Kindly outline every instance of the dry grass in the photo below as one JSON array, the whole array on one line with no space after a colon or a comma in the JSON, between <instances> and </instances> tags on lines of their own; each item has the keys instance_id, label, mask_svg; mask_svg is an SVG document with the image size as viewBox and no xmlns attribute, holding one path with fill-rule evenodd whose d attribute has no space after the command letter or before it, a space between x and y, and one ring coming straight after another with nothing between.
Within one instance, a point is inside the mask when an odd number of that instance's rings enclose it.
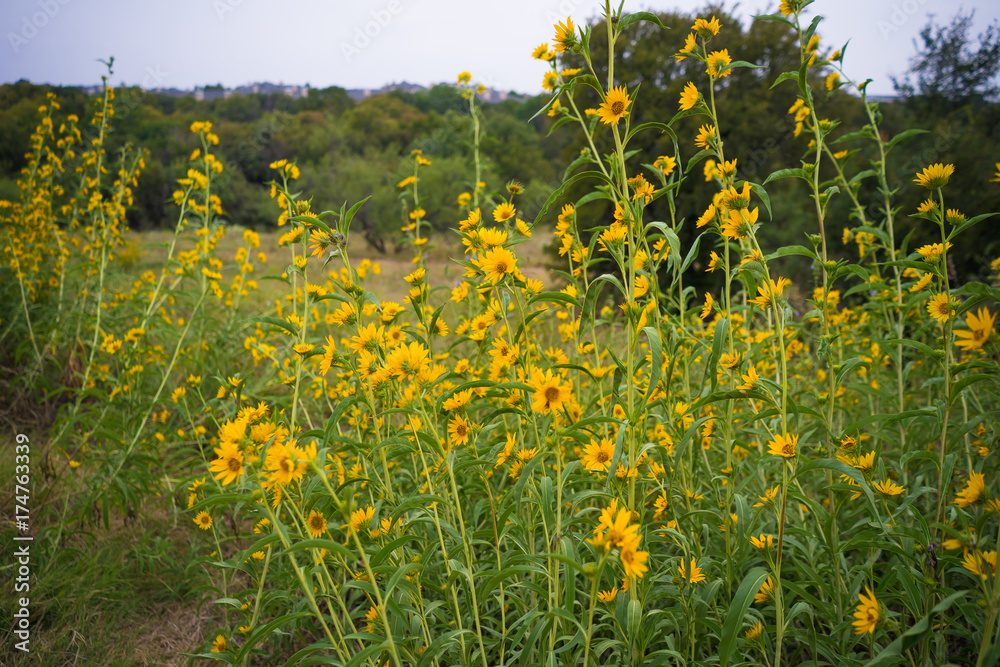
<instances>
[{"instance_id":1,"label":"dry grass","mask_svg":"<svg viewBox=\"0 0 1000 667\"><path fill-rule=\"evenodd\" d=\"M397 254L379 253L359 239L355 246L349 246L350 259L355 267L365 258L380 266L379 275L369 273L364 285L381 299L402 303L409 287L403 278L414 270L408 250ZM465 269L448 258L462 256L462 247L450 233L435 235L427 251L427 281L432 288L442 286L452 287L460 281ZM254 260L256 268L253 277L259 284L258 300L270 301L287 293L287 288L279 281L261 279L267 276L278 276L290 262L290 250L278 246L279 232L260 232L260 249L268 256L265 266ZM139 250L138 260L126 270L137 275L146 270L157 271L164 264L172 234L170 230L131 232L131 240ZM552 239L548 229L538 229L533 237L515 248L521 270L527 277L542 280L547 287L551 285L550 271L546 267L544 247ZM218 257L231 262L236 250L243 245L242 228L233 226L219 244ZM194 248L194 241L189 237L178 242L177 252ZM327 269L339 270L340 262L331 262ZM444 243L453 238L456 243Z\"/></svg>"}]
</instances>

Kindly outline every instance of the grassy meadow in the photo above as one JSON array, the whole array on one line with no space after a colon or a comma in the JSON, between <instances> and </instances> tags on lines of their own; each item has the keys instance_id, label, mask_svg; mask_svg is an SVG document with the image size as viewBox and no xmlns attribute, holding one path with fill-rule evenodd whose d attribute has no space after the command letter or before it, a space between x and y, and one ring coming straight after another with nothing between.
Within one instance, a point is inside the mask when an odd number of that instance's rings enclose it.
<instances>
[{"instance_id":1,"label":"grassy meadow","mask_svg":"<svg viewBox=\"0 0 1000 667\"><path fill-rule=\"evenodd\" d=\"M292 156L271 161L267 200L274 221L263 230L231 224L219 191L227 182L217 125L203 118L187 128L195 147L171 193L177 220L171 229L131 232L127 220L149 157L138 145L107 151L116 93L107 84L85 118L63 112L54 93L42 104L16 198L0 201L0 283L5 447L6 517L30 507L30 526L4 522L2 540L32 535L30 652L4 627L3 664L466 665L713 665L996 665L1000 660L996 559L1000 530L997 441L1000 436L999 258L982 258L976 275L956 272L950 255L992 236L996 214L966 208L946 155L922 164L897 185L893 149L928 139L918 127L888 135L877 103L842 70L844 52L821 41L811 2L784 0L775 14L757 18L793 40L799 59L772 83L796 94L786 116L802 159L754 180L744 176L745 157L726 143L729 114L716 100L735 72L759 67L719 44L731 28L710 13L687 26L683 49L661 55L683 65L684 88L655 121L632 123L645 95L615 72L631 32L665 29L658 15L605 6L603 20L579 26L569 17L530 55L546 65L544 115L584 145L535 216L526 214L529 189L520 181L490 182L481 150L482 88L468 71L456 78L469 119L467 176L446 194L453 207L442 222L424 208L438 158L420 147L408 152L392 186L401 205L393 252L375 253L354 227L369 201L322 201L301 186L310 176ZM788 244L770 243L777 205L768 192L794 185L803 235ZM826 99L837 89L850 94L863 120L856 127L827 116ZM1000 162L979 165L977 187L1000 193ZM9 593L1 598L6 619L23 606ZM691 203L694 183L710 185L712 196Z\"/></svg>"}]
</instances>

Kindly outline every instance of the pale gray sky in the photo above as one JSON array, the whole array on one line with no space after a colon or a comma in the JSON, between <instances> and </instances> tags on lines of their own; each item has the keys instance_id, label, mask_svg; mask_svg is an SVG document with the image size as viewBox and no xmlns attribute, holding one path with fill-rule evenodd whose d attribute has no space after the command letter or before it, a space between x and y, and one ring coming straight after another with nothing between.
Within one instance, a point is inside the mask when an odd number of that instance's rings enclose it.
<instances>
[{"instance_id":1,"label":"pale gray sky","mask_svg":"<svg viewBox=\"0 0 1000 667\"><path fill-rule=\"evenodd\" d=\"M4 0L0 5L0 52L0 83L26 79L37 83L96 84L103 71L96 59L115 55L114 83L183 88L219 83L228 86L263 81L368 89L399 81L427 84L454 80L459 71L471 70L476 81L498 89L537 93L545 66L529 58L533 47L552 38L552 23L569 15L578 24L598 15L602 0L182 0ZM838 46L851 39L845 66L851 77L875 79L868 92L883 94L892 93L890 75L903 73L914 50L912 41L932 13L942 22L949 21L960 5L948 0L818 0L809 10L827 16L820 31L825 44ZM626 0L626 10L693 10L707 3L694 0ZM1000 15L1000 1L973 0L961 6L976 10L975 34ZM775 9L778 0L746 0L736 7L743 17Z\"/></svg>"}]
</instances>

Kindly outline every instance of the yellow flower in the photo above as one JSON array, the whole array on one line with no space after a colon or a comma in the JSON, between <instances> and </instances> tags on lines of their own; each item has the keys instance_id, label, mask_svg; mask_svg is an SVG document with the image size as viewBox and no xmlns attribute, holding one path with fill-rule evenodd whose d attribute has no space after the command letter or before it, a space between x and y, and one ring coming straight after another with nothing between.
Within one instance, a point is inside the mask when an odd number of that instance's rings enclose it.
<instances>
[{"instance_id":1,"label":"yellow flower","mask_svg":"<svg viewBox=\"0 0 1000 667\"><path fill-rule=\"evenodd\" d=\"M642 578L648 569L645 563L648 557L648 552L636 550L637 542L630 541L621 548L619 554L619 558L622 564L623 570L628 578Z\"/></svg>"},{"instance_id":2,"label":"yellow flower","mask_svg":"<svg viewBox=\"0 0 1000 667\"><path fill-rule=\"evenodd\" d=\"M462 71L458 76L456 81L460 84L467 84L471 81L471 77L472 77L471 73L467 71Z\"/></svg>"},{"instance_id":3,"label":"yellow flower","mask_svg":"<svg viewBox=\"0 0 1000 667\"><path fill-rule=\"evenodd\" d=\"M913 285L909 289L909 291L915 293L923 290L929 285L933 278L933 273L927 272Z\"/></svg>"},{"instance_id":4,"label":"yellow flower","mask_svg":"<svg viewBox=\"0 0 1000 667\"><path fill-rule=\"evenodd\" d=\"M765 285L757 286L759 296L751 301L760 307L761 309L766 310L775 304L777 298L783 294L784 287L791 284L789 280L783 277L779 277L778 281L774 282L769 279Z\"/></svg>"},{"instance_id":5,"label":"yellow flower","mask_svg":"<svg viewBox=\"0 0 1000 667\"><path fill-rule=\"evenodd\" d=\"M696 564L695 560L691 558L689 567L683 559L678 568L679 574L682 579L689 583L698 583L705 580L706 576L702 574L701 569Z\"/></svg>"},{"instance_id":6,"label":"yellow flower","mask_svg":"<svg viewBox=\"0 0 1000 667\"><path fill-rule=\"evenodd\" d=\"M769 443L768 450L770 454L787 458L792 458L796 456L798 435L793 436L779 434Z\"/></svg>"},{"instance_id":7,"label":"yellow flower","mask_svg":"<svg viewBox=\"0 0 1000 667\"><path fill-rule=\"evenodd\" d=\"M992 314L985 308L980 308L975 314L969 313L964 321L969 330L955 330L956 340L955 345L968 352L982 348L992 333L996 316Z\"/></svg>"},{"instance_id":8,"label":"yellow flower","mask_svg":"<svg viewBox=\"0 0 1000 667\"><path fill-rule=\"evenodd\" d=\"M553 49L556 54L561 54L575 45L575 28L571 19L568 16L565 23L561 22L557 23L554 27L556 32L552 42L554 42Z\"/></svg>"},{"instance_id":9,"label":"yellow flower","mask_svg":"<svg viewBox=\"0 0 1000 667\"><path fill-rule=\"evenodd\" d=\"M677 165L676 158L669 156L659 156L653 163L654 167L660 170L664 176L668 176L673 172Z\"/></svg>"},{"instance_id":10,"label":"yellow flower","mask_svg":"<svg viewBox=\"0 0 1000 667\"><path fill-rule=\"evenodd\" d=\"M513 205L507 202L503 202L494 209L493 214L494 220L499 223L504 222L515 217L516 211Z\"/></svg>"},{"instance_id":11,"label":"yellow flower","mask_svg":"<svg viewBox=\"0 0 1000 667\"><path fill-rule=\"evenodd\" d=\"M599 599L606 603L610 603L614 601L619 591L619 590L616 586L610 590L599 591L598 594Z\"/></svg>"},{"instance_id":12,"label":"yellow flower","mask_svg":"<svg viewBox=\"0 0 1000 667\"><path fill-rule=\"evenodd\" d=\"M946 247L940 243L930 244L920 247L917 251L926 262L933 262L941 258L945 250L951 248L952 244L949 242Z\"/></svg>"},{"instance_id":13,"label":"yellow flower","mask_svg":"<svg viewBox=\"0 0 1000 667\"><path fill-rule=\"evenodd\" d=\"M774 590L774 583L772 578L769 575L768 577L754 597L754 601L762 604L766 603L770 600Z\"/></svg>"},{"instance_id":14,"label":"yellow flower","mask_svg":"<svg viewBox=\"0 0 1000 667\"><path fill-rule=\"evenodd\" d=\"M636 187L633 197L633 202L641 197L643 199L643 203L649 203L653 197L654 191L654 187L650 182L644 181Z\"/></svg>"},{"instance_id":15,"label":"yellow flower","mask_svg":"<svg viewBox=\"0 0 1000 667\"><path fill-rule=\"evenodd\" d=\"M632 103L624 86L618 87L612 87L608 92L604 101L599 107L598 114L601 120L605 124L616 124L624 117L628 115L628 107Z\"/></svg>"},{"instance_id":16,"label":"yellow flower","mask_svg":"<svg viewBox=\"0 0 1000 667\"><path fill-rule=\"evenodd\" d=\"M941 163L936 163L927 167L921 172L917 173L914 182L923 187L931 189L942 187L947 184L951 176L954 172L954 165L950 164L945 165Z\"/></svg>"},{"instance_id":17,"label":"yellow flower","mask_svg":"<svg viewBox=\"0 0 1000 667\"><path fill-rule=\"evenodd\" d=\"M697 18L691 29L700 35L704 39L709 39L718 34L721 28L721 24L714 15L711 20Z\"/></svg>"},{"instance_id":18,"label":"yellow flower","mask_svg":"<svg viewBox=\"0 0 1000 667\"><path fill-rule=\"evenodd\" d=\"M243 463L244 457L237 444L233 442L222 442L221 447L213 449L218 458L212 461L209 468L210 472L215 473L214 478L220 481L223 486L238 480L244 474Z\"/></svg>"},{"instance_id":19,"label":"yellow flower","mask_svg":"<svg viewBox=\"0 0 1000 667\"><path fill-rule=\"evenodd\" d=\"M881 493L885 495L892 496L898 495L904 492L906 488L895 484L889 480L884 480L880 481L873 482L873 487Z\"/></svg>"},{"instance_id":20,"label":"yellow flower","mask_svg":"<svg viewBox=\"0 0 1000 667\"><path fill-rule=\"evenodd\" d=\"M564 382L561 377L550 370L543 373L538 369L534 369L527 383L534 391L532 398L532 410L545 414L556 411L570 398L571 390L571 384Z\"/></svg>"},{"instance_id":21,"label":"yellow flower","mask_svg":"<svg viewBox=\"0 0 1000 667\"><path fill-rule=\"evenodd\" d=\"M220 633L213 641L211 651L213 653L220 653L226 650L227 644L225 637Z\"/></svg>"},{"instance_id":22,"label":"yellow flower","mask_svg":"<svg viewBox=\"0 0 1000 667\"><path fill-rule=\"evenodd\" d=\"M428 350L418 342L414 341L407 345L401 344L390 353L386 361L386 366L392 377L401 377L412 378L420 375L431 363Z\"/></svg>"},{"instance_id":23,"label":"yellow flower","mask_svg":"<svg viewBox=\"0 0 1000 667\"><path fill-rule=\"evenodd\" d=\"M606 472L610 466L610 462L614 455L615 445L613 441L607 438L602 438L600 442L592 439L590 443L586 446L581 462L586 469Z\"/></svg>"},{"instance_id":24,"label":"yellow flower","mask_svg":"<svg viewBox=\"0 0 1000 667\"><path fill-rule=\"evenodd\" d=\"M743 383L737 386L737 390L746 391L753 390L755 386L759 381L759 376L754 366L750 366L747 373L741 375Z\"/></svg>"},{"instance_id":25,"label":"yellow flower","mask_svg":"<svg viewBox=\"0 0 1000 667\"><path fill-rule=\"evenodd\" d=\"M759 621L745 632L745 636L748 640L753 641L757 639L761 634L763 630L763 625Z\"/></svg>"},{"instance_id":26,"label":"yellow flower","mask_svg":"<svg viewBox=\"0 0 1000 667\"><path fill-rule=\"evenodd\" d=\"M204 510L199 512L193 520L196 525L201 529L206 531L210 529L212 525L212 519L208 513Z\"/></svg>"},{"instance_id":27,"label":"yellow flower","mask_svg":"<svg viewBox=\"0 0 1000 667\"><path fill-rule=\"evenodd\" d=\"M942 292L933 296L929 301L927 305L927 310L931 317L944 325L951 316L954 304L953 299L949 299L948 294Z\"/></svg>"},{"instance_id":28,"label":"yellow flower","mask_svg":"<svg viewBox=\"0 0 1000 667\"><path fill-rule=\"evenodd\" d=\"M268 479L271 483L286 484L299 479L304 475L308 464L308 457L305 451L294 445L294 441L287 443L274 442L268 449L264 466L268 475Z\"/></svg>"},{"instance_id":29,"label":"yellow flower","mask_svg":"<svg viewBox=\"0 0 1000 667\"><path fill-rule=\"evenodd\" d=\"M696 86L692 82L688 82L685 86L680 96L679 105L680 109L685 110L689 110L695 106L701 97Z\"/></svg>"},{"instance_id":30,"label":"yellow flower","mask_svg":"<svg viewBox=\"0 0 1000 667\"><path fill-rule=\"evenodd\" d=\"M351 528L356 533L360 533L370 522L374 514L374 507L368 504L365 508L360 508L352 512L351 517Z\"/></svg>"},{"instance_id":31,"label":"yellow flower","mask_svg":"<svg viewBox=\"0 0 1000 667\"><path fill-rule=\"evenodd\" d=\"M326 530L327 526L327 522L325 516L319 511L314 510L310 512L307 522L307 527L310 534L313 538L318 538L322 536Z\"/></svg>"},{"instance_id":32,"label":"yellow flower","mask_svg":"<svg viewBox=\"0 0 1000 667\"><path fill-rule=\"evenodd\" d=\"M764 550L772 547L774 538L773 535L761 533L758 537L752 536L749 538L752 545L759 550Z\"/></svg>"},{"instance_id":33,"label":"yellow flower","mask_svg":"<svg viewBox=\"0 0 1000 667\"><path fill-rule=\"evenodd\" d=\"M727 77L731 72L730 63L731 65L731 59L727 49L713 52L708 55L707 62L708 69L711 76L717 78Z\"/></svg>"},{"instance_id":34,"label":"yellow flower","mask_svg":"<svg viewBox=\"0 0 1000 667\"><path fill-rule=\"evenodd\" d=\"M704 321L711 313L713 309L714 304L714 300L710 292L705 292L705 303L703 307L698 316L701 321Z\"/></svg>"},{"instance_id":35,"label":"yellow flower","mask_svg":"<svg viewBox=\"0 0 1000 667\"><path fill-rule=\"evenodd\" d=\"M985 475L982 473L971 473L968 480L965 488L957 494L957 499L953 502L963 509L979 501L985 489Z\"/></svg>"},{"instance_id":36,"label":"yellow flower","mask_svg":"<svg viewBox=\"0 0 1000 667\"><path fill-rule=\"evenodd\" d=\"M832 72L826 77L825 84L827 91L831 91L838 85L840 76L838 72Z\"/></svg>"},{"instance_id":37,"label":"yellow flower","mask_svg":"<svg viewBox=\"0 0 1000 667\"><path fill-rule=\"evenodd\" d=\"M513 254L505 248L501 247L496 247L486 252L480 261L479 264L485 274L485 278L492 284L496 284L509 274L516 274L516 265L517 261Z\"/></svg>"},{"instance_id":38,"label":"yellow flower","mask_svg":"<svg viewBox=\"0 0 1000 667\"><path fill-rule=\"evenodd\" d=\"M544 90L553 91L558 87L560 83L558 73L550 70L543 75L542 86Z\"/></svg>"},{"instance_id":39,"label":"yellow flower","mask_svg":"<svg viewBox=\"0 0 1000 667\"><path fill-rule=\"evenodd\" d=\"M700 216L696 222L696 227L701 228L707 225L715 218L716 210L715 206L710 204L704 213Z\"/></svg>"},{"instance_id":40,"label":"yellow flower","mask_svg":"<svg viewBox=\"0 0 1000 667\"><path fill-rule=\"evenodd\" d=\"M710 141L714 140L716 132L715 126L711 125L705 125L700 127L695 140L695 145L700 148L707 148Z\"/></svg>"},{"instance_id":41,"label":"yellow flower","mask_svg":"<svg viewBox=\"0 0 1000 667\"><path fill-rule=\"evenodd\" d=\"M754 508L763 507L765 503L773 501L777 496L781 486L775 485L769 489L765 490L765 494L758 496L760 502L753 505Z\"/></svg>"},{"instance_id":42,"label":"yellow flower","mask_svg":"<svg viewBox=\"0 0 1000 667\"><path fill-rule=\"evenodd\" d=\"M696 36L693 32L687 35L684 46L680 49L679 53L674 55L677 61L681 61L685 59L687 54L693 53L697 45Z\"/></svg>"},{"instance_id":43,"label":"yellow flower","mask_svg":"<svg viewBox=\"0 0 1000 667\"><path fill-rule=\"evenodd\" d=\"M549 51L547 43L543 43L533 49L532 56L534 59L546 61L551 61L555 56L554 52Z\"/></svg>"},{"instance_id":44,"label":"yellow flower","mask_svg":"<svg viewBox=\"0 0 1000 667\"><path fill-rule=\"evenodd\" d=\"M984 581L990 576L995 576L997 563L997 555L996 551L986 551L976 550L966 552L963 559L963 567L971 573Z\"/></svg>"},{"instance_id":45,"label":"yellow flower","mask_svg":"<svg viewBox=\"0 0 1000 667\"><path fill-rule=\"evenodd\" d=\"M867 596L863 594L859 593L859 598L860 602L854 614L855 619L852 623L856 635L862 635L868 633L874 633L880 617L880 613L879 604L875 597L874 592L866 585Z\"/></svg>"},{"instance_id":46,"label":"yellow flower","mask_svg":"<svg viewBox=\"0 0 1000 667\"><path fill-rule=\"evenodd\" d=\"M449 421L448 430L452 442L458 445L463 445L468 442L471 431L469 423L464 417L457 415Z\"/></svg>"}]
</instances>

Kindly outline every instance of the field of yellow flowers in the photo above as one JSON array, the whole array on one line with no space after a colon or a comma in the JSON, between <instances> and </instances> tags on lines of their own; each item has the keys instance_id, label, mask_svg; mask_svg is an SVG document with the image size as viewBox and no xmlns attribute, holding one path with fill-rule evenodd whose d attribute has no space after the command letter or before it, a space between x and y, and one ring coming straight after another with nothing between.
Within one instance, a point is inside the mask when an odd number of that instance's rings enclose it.
<instances>
[{"instance_id":1,"label":"field of yellow flowers","mask_svg":"<svg viewBox=\"0 0 1000 667\"><path fill-rule=\"evenodd\" d=\"M114 118L114 91L107 86L90 120L62 116L56 98L43 105L19 201L1 201L4 296L3 336L17 336L24 388L56 372L62 409L47 439L43 495L62 511L61 532L167 503L192 534L191 560L208 576L218 621L190 656L235 664L428 665L996 665L1000 660L996 567L1000 522L997 443L1000 432L996 260L991 284L950 279L947 252L995 222L949 198L950 164L927 164L907 186L927 193L919 210L898 210L886 174L894 145L920 139L917 129L886 137L877 106L841 69L842 54L822 47L803 0L786 0L769 20L788 23L798 35L802 66L773 83L799 88L790 110L803 161L756 184L739 178L738 156L727 148L714 94L734 68L754 66L711 44L724 27L715 18L695 22L677 59L691 59L699 72L661 122L629 123L643 94L615 84L615 43L634 24L659 18L605 6L608 80L598 80L590 57L591 32L566 19L532 56L549 64L547 113L589 144L534 222L519 216L520 185L481 182L478 90L468 72L458 76L475 130L468 189L456 191L454 278L439 283L426 266L431 235L419 188L435 157L414 151L411 175L397 184L406 208L401 225L414 259L394 302L380 293L380 268L352 238L351 221L364 201L329 209L295 189L300 170L292 160L271 164L279 253L265 254L256 231L227 229L215 182L226 167L212 154L219 141L209 121L190 126L196 145L175 193L177 224L158 270L121 271L134 249L124 218L145 159L139 148L106 155L105 138ZM761 247L757 233L771 218L768 182L800 178L814 207L814 231L799 246ZM698 220L653 220L644 210L655 199L682 197L684 180L703 177L718 189ZM813 77L856 93L869 124L844 132L823 110ZM553 229L564 266L545 281L525 275L519 245ZM807 257L814 268L806 312L793 313L781 264L789 256ZM644 164L629 143L640 133L666 134L675 149ZM699 294L685 285L701 247L722 289ZM577 214L598 199L614 204L614 218L582 230ZM916 225L940 231L940 242L914 248L898 232ZM853 202L849 222L826 217L833 196ZM677 136L677 120L700 115L697 136ZM697 244L681 247L678 229L700 229ZM877 202L863 200L861 181L877 183ZM559 67L567 52L583 58L584 69ZM585 88L600 96L597 108L580 108ZM566 202L567 187L590 185L584 197ZM863 146L880 156L868 164L854 157Z\"/></svg>"}]
</instances>

